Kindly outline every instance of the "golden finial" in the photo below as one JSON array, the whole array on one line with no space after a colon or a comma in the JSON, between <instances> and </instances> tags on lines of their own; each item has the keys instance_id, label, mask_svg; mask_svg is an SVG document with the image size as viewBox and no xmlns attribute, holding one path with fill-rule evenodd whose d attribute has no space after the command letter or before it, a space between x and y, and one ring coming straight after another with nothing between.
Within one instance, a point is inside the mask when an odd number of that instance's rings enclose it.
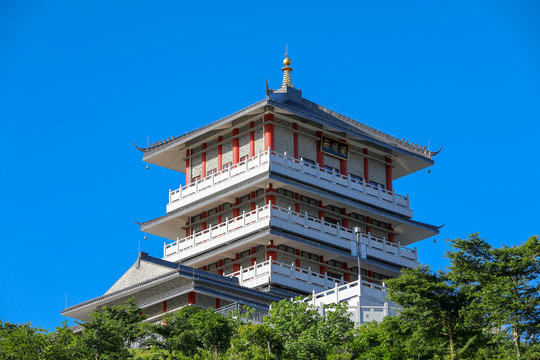
<instances>
[{"instance_id":1,"label":"golden finial","mask_svg":"<svg viewBox=\"0 0 540 360\"><path fill-rule=\"evenodd\" d=\"M284 58L283 63L286 66L282 68L283 73L284 71L283 78L282 87L287 87L285 86L293 87L291 79L290 73L293 69L290 67L291 61L288 55L288 46L286 46L285 60Z\"/></svg>"}]
</instances>

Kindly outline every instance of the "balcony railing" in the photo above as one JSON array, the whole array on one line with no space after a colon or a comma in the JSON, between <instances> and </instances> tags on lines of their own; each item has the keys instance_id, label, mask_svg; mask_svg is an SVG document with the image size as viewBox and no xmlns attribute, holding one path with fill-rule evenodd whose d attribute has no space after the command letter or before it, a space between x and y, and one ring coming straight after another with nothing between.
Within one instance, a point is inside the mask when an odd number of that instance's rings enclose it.
<instances>
[{"instance_id":1,"label":"balcony railing","mask_svg":"<svg viewBox=\"0 0 540 360\"><path fill-rule=\"evenodd\" d=\"M200 197L209 195L232 185L231 180L235 182L243 181L266 171L270 168L274 171L301 181L351 197L360 199L371 203L375 205L412 216L409 196L404 196L369 183L352 175L343 175L333 170L323 168L318 165L307 162L302 159L296 159L287 155L267 150L228 168L175 190L169 190L169 203L166 211L171 211L190 201L196 200Z\"/></svg>"},{"instance_id":2,"label":"balcony railing","mask_svg":"<svg viewBox=\"0 0 540 360\"><path fill-rule=\"evenodd\" d=\"M261 263L256 263L252 266L246 268L242 268L238 271L224 275L227 277L234 277L238 278L240 284L251 288L266 284L271 282L297 289L311 292L313 288L328 289L345 284L344 278L337 278L331 277L326 274L322 274L312 271L311 268L306 269L297 267L293 264L287 264L273 260L271 259Z\"/></svg>"},{"instance_id":3,"label":"balcony railing","mask_svg":"<svg viewBox=\"0 0 540 360\"><path fill-rule=\"evenodd\" d=\"M343 248L350 249L355 239L355 234L353 230L339 225L330 223L323 220L274 205L268 204L234 218L208 228L169 244L164 243L164 260L177 261L207 251L254 232L259 231L270 225L313 238L323 242ZM383 238L364 233L360 233L360 243L366 245L367 255L411 267L415 266L417 261L417 250L394 243L390 242Z\"/></svg>"}]
</instances>

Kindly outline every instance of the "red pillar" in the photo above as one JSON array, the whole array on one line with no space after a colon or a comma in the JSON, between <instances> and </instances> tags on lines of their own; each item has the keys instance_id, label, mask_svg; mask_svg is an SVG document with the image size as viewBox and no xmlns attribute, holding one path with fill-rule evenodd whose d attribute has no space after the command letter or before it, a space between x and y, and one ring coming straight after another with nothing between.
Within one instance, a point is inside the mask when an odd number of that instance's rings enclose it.
<instances>
[{"instance_id":1,"label":"red pillar","mask_svg":"<svg viewBox=\"0 0 540 360\"><path fill-rule=\"evenodd\" d=\"M236 208L233 209L233 217L236 217L240 216L240 209L236 207ZM235 198L235 202L234 206L240 205L239 204L239 198Z\"/></svg>"},{"instance_id":2,"label":"red pillar","mask_svg":"<svg viewBox=\"0 0 540 360\"><path fill-rule=\"evenodd\" d=\"M340 159L340 173L345 176L348 175L348 170L347 165L348 161L343 159ZM343 140L342 140L342 141L346 142Z\"/></svg>"},{"instance_id":3,"label":"red pillar","mask_svg":"<svg viewBox=\"0 0 540 360\"><path fill-rule=\"evenodd\" d=\"M275 191L273 188L272 184L271 182L268 186L268 187L266 190L266 204L272 203L272 205L276 205L276 202Z\"/></svg>"},{"instance_id":4,"label":"red pillar","mask_svg":"<svg viewBox=\"0 0 540 360\"><path fill-rule=\"evenodd\" d=\"M216 298L216 303L215 308L217 309L221 307L221 303L219 298Z\"/></svg>"},{"instance_id":5,"label":"red pillar","mask_svg":"<svg viewBox=\"0 0 540 360\"><path fill-rule=\"evenodd\" d=\"M345 218L344 218L341 225L346 228L350 227L349 226L349 219ZM348 215L345 208L342 208L342 215L346 216Z\"/></svg>"},{"instance_id":6,"label":"red pillar","mask_svg":"<svg viewBox=\"0 0 540 360\"><path fill-rule=\"evenodd\" d=\"M167 311L167 300L166 300L164 301L163 302L163 309L162 313L166 313Z\"/></svg>"},{"instance_id":7,"label":"red pillar","mask_svg":"<svg viewBox=\"0 0 540 360\"><path fill-rule=\"evenodd\" d=\"M301 267L301 259L297 258L296 260L295 258L295 266L299 268ZM295 252L296 256L300 257L301 255L301 251L302 250L298 249L297 248Z\"/></svg>"},{"instance_id":8,"label":"red pillar","mask_svg":"<svg viewBox=\"0 0 540 360\"><path fill-rule=\"evenodd\" d=\"M218 223L221 223L222 221L222 217L221 213L222 209L222 205L218 205L218 211L220 214L218 216Z\"/></svg>"},{"instance_id":9,"label":"red pillar","mask_svg":"<svg viewBox=\"0 0 540 360\"><path fill-rule=\"evenodd\" d=\"M221 144L222 140L222 136L219 136L218 139L218 144L219 144L217 148L218 152L218 167L217 171L221 171L222 169L222 146Z\"/></svg>"},{"instance_id":10,"label":"red pillar","mask_svg":"<svg viewBox=\"0 0 540 360\"><path fill-rule=\"evenodd\" d=\"M207 266L203 266L202 265L201 270L206 271L207 271Z\"/></svg>"},{"instance_id":11,"label":"red pillar","mask_svg":"<svg viewBox=\"0 0 540 360\"><path fill-rule=\"evenodd\" d=\"M264 120L265 126L264 124L265 140L265 151L269 149L269 147L272 151L275 150L274 145L274 125L273 123L274 119L274 115L272 114L265 114L264 116Z\"/></svg>"},{"instance_id":12,"label":"red pillar","mask_svg":"<svg viewBox=\"0 0 540 360\"><path fill-rule=\"evenodd\" d=\"M366 225L366 233L370 233L371 231L371 226L368 224L371 224L371 218L368 216L366 216L366 223L369 225Z\"/></svg>"},{"instance_id":13,"label":"red pillar","mask_svg":"<svg viewBox=\"0 0 540 360\"><path fill-rule=\"evenodd\" d=\"M239 130L240 129L236 128L232 130L233 142L233 151L232 162L233 164L237 164L239 161L239 140L238 136Z\"/></svg>"},{"instance_id":14,"label":"red pillar","mask_svg":"<svg viewBox=\"0 0 540 360\"><path fill-rule=\"evenodd\" d=\"M369 165L368 158L366 157L364 157L364 180L366 184L369 184ZM363 152L366 155L368 155L368 149L364 147Z\"/></svg>"},{"instance_id":15,"label":"red pillar","mask_svg":"<svg viewBox=\"0 0 540 360\"><path fill-rule=\"evenodd\" d=\"M325 218L325 212L324 210L320 210L319 213L319 219L321 219ZM319 207L323 207L322 202L323 201L319 201Z\"/></svg>"},{"instance_id":16,"label":"red pillar","mask_svg":"<svg viewBox=\"0 0 540 360\"><path fill-rule=\"evenodd\" d=\"M189 223L190 222L186 223L186 237L190 236L191 235L190 230Z\"/></svg>"},{"instance_id":17,"label":"red pillar","mask_svg":"<svg viewBox=\"0 0 540 360\"><path fill-rule=\"evenodd\" d=\"M293 135L294 151L294 158L298 159L299 157L298 137L298 125L297 123L293 123L293 129L295 130Z\"/></svg>"},{"instance_id":18,"label":"red pillar","mask_svg":"<svg viewBox=\"0 0 540 360\"><path fill-rule=\"evenodd\" d=\"M270 258L271 257L273 261L277 260L277 255L276 251L272 250L270 251L267 249L274 249L276 248L273 242L273 240L270 240L270 244L266 246L267 251L266 255L266 259L269 260Z\"/></svg>"},{"instance_id":19,"label":"red pillar","mask_svg":"<svg viewBox=\"0 0 540 360\"><path fill-rule=\"evenodd\" d=\"M295 210L296 212L300 212L300 205L297 201L295 204ZM298 200L300 199L300 195L299 193L295 193L295 200L299 201Z\"/></svg>"},{"instance_id":20,"label":"red pillar","mask_svg":"<svg viewBox=\"0 0 540 360\"><path fill-rule=\"evenodd\" d=\"M251 130L250 133L250 157L254 157L255 155L255 135L254 130ZM250 122L250 128L253 129L254 127L254 122Z\"/></svg>"},{"instance_id":21,"label":"red pillar","mask_svg":"<svg viewBox=\"0 0 540 360\"><path fill-rule=\"evenodd\" d=\"M204 143L202 145L202 152L201 171L201 178L205 178L206 176L206 151L207 145L208 144Z\"/></svg>"},{"instance_id":22,"label":"red pillar","mask_svg":"<svg viewBox=\"0 0 540 360\"><path fill-rule=\"evenodd\" d=\"M188 293L188 304L196 304L196 294L195 292L192 292Z\"/></svg>"},{"instance_id":23,"label":"red pillar","mask_svg":"<svg viewBox=\"0 0 540 360\"><path fill-rule=\"evenodd\" d=\"M252 201L251 203L250 210L252 211L256 209L256 202ZM250 199L254 200L256 196L256 192L251 192L250 197Z\"/></svg>"},{"instance_id":24,"label":"red pillar","mask_svg":"<svg viewBox=\"0 0 540 360\"><path fill-rule=\"evenodd\" d=\"M388 236L388 241L392 243L396 242L395 241L395 234L393 232L394 230L391 224L389 222L388 226L388 230L392 231L392 233L389 233Z\"/></svg>"},{"instance_id":25,"label":"red pillar","mask_svg":"<svg viewBox=\"0 0 540 360\"><path fill-rule=\"evenodd\" d=\"M233 264L233 272L236 272L240 270L240 264Z\"/></svg>"},{"instance_id":26,"label":"red pillar","mask_svg":"<svg viewBox=\"0 0 540 360\"><path fill-rule=\"evenodd\" d=\"M322 151L321 150L321 140L322 132L318 131L317 133L316 131L316 135L319 139L316 144L317 148L317 163L318 163L320 167L324 167L324 155Z\"/></svg>"},{"instance_id":27,"label":"red pillar","mask_svg":"<svg viewBox=\"0 0 540 360\"><path fill-rule=\"evenodd\" d=\"M387 163L386 168L386 189L389 191L393 191L393 184L392 165L392 159L391 159L387 157L386 160Z\"/></svg>"},{"instance_id":28,"label":"red pillar","mask_svg":"<svg viewBox=\"0 0 540 360\"><path fill-rule=\"evenodd\" d=\"M185 170L186 182L185 180L186 185L190 183L191 176L190 175L191 171L190 170L190 151L188 148L186 151L186 172Z\"/></svg>"},{"instance_id":29,"label":"red pillar","mask_svg":"<svg viewBox=\"0 0 540 360\"><path fill-rule=\"evenodd\" d=\"M343 274L344 281L348 282L352 281L350 279L350 273L347 273L347 272ZM345 262L344 266L344 270L350 270Z\"/></svg>"},{"instance_id":30,"label":"red pillar","mask_svg":"<svg viewBox=\"0 0 540 360\"><path fill-rule=\"evenodd\" d=\"M203 221L201 225L203 227L200 229L205 230L207 227L207 222L205 221ZM206 212L202 212L201 215L201 219L205 219L206 217Z\"/></svg>"}]
</instances>

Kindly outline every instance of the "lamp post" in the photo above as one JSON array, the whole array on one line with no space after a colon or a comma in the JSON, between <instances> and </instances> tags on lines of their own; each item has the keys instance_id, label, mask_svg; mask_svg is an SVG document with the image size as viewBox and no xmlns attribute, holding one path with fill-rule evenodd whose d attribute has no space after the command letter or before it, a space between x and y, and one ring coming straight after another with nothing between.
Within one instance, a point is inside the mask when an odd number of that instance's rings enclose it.
<instances>
[{"instance_id":1,"label":"lamp post","mask_svg":"<svg viewBox=\"0 0 540 360\"><path fill-rule=\"evenodd\" d=\"M360 227L356 226L354 229L356 245L356 249L358 273L358 278L359 284L361 287L361 266L360 255L361 257L360 250L360 238L361 232Z\"/></svg>"}]
</instances>

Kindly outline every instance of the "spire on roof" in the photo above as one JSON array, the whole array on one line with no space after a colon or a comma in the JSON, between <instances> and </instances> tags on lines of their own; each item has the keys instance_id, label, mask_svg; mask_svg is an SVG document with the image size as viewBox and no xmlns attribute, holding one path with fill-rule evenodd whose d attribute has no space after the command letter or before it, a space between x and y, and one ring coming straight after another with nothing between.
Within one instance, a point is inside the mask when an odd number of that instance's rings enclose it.
<instances>
[{"instance_id":1,"label":"spire on roof","mask_svg":"<svg viewBox=\"0 0 540 360\"><path fill-rule=\"evenodd\" d=\"M288 56L288 45L286 48L285 58L282 63L286 66L282 68L283 73L283 77L282 88L284 87L288 87L295 88L292 84L290 72L293 70L290 66L291 62L290 58Z\"/></svg>"}]
</instances>

